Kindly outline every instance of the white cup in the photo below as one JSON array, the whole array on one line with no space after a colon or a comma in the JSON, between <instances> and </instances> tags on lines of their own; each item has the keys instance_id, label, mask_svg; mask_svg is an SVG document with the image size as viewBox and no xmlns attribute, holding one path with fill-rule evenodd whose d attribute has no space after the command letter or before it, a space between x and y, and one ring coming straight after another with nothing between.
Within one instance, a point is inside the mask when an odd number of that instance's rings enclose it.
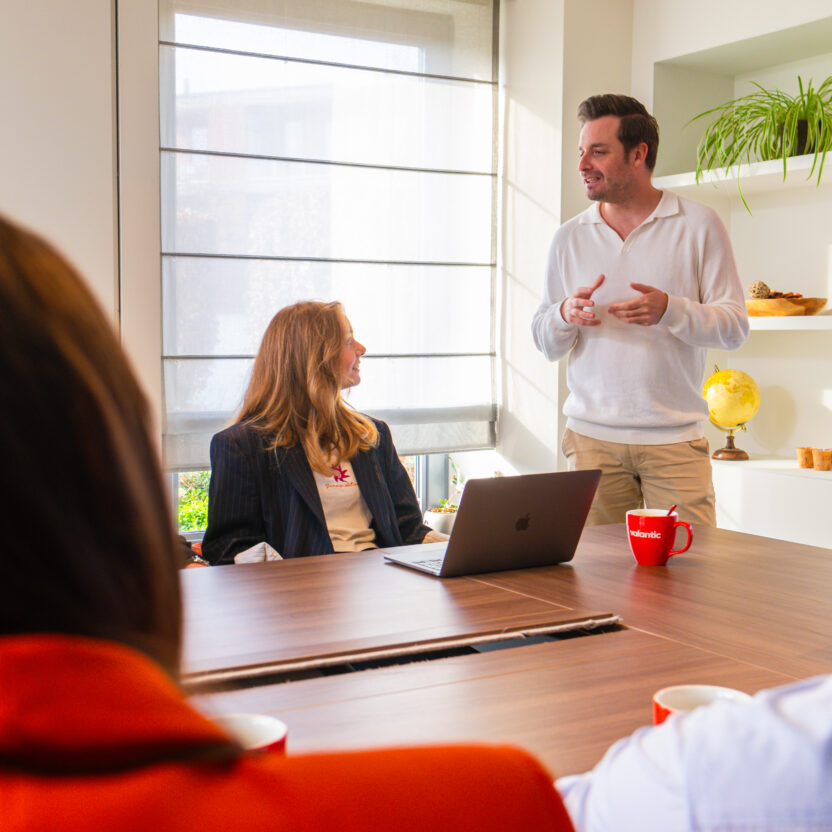
<instances>
[{"instance_id":1,"label":"white cup","mask_svg":"<svg viewBox=\"0 0 832 832\"><path fill-rule=\"evenodd\" d=\"M752 698L749 694L735 689L713 685L688 684L667 687L659 690L653 696L653 721L656 726L673 714L687 712L704 705L708 705L720 699L742 702L749 702Z\"/></svg>"},{"instance_id":2,"label":"white cup","mask_svg":"<svg viewBox=\"0 0 832 832\"><path fill-rule=\"evenodd\" d=\"M245 749L249 751L274 751L285 753L288 728L286 724L277 718L263 714L236 713L211 717L212 721L233 737Z\"/></svg>"}]
</instances>

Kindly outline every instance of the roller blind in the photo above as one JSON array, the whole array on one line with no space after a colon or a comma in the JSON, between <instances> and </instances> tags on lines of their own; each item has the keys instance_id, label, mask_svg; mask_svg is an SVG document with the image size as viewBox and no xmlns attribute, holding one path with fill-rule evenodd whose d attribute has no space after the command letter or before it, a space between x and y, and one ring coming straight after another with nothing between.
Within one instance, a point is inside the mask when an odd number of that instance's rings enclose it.
<instances>
[{"instance_id":1,"label":"roller blind","mask_svg":"<svg viewBox=\"0 0 832 832\"><path fill-rule=\"evenodd\" d=\"M362 360L362 383L347 394L357 408L390 422L399 453L425 453L493 447L495 434L494 337L496 162L494 148L496 100L494 16L491 0L395 0L391 2L351 2L347 0L160 0L160 61L163 318L163 355L166 459L172 471L207 468L210 436L229 423L240 403L264 328L280 307L304 299L340 300L368 354Z\"/></svg>"}]
</instances>

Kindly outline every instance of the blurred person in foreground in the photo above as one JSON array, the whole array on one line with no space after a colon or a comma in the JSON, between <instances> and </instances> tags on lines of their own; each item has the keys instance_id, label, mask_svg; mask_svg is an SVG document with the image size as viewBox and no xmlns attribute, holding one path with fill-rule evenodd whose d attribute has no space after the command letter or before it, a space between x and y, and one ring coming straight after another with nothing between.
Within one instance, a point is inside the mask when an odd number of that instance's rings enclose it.
<instances>
[{"instance_id":1,"label":"blurred person in foreground","mask_svg":"<svg viewBox=\"0 0 832 832\"><path fill-rule=\"evenodd\" d=\"M202 547L204 557L213 564L296 557L430 542L447 538L425 526L411 481L396 453L388 425L354 410L343 398L342 391L360 383L360 359L367 350L357 340L339 302L304 301L282 308L270 322L257 354L244 401L234 425L212 437L208 521Z\"/></svg>"},{"instance_id":2,"label":"blurred person in foreground","mask_svg":"<svg viewBox=\"0 0 832 832\"><path fill-rule=\"evenodd\" d=\"M13 488L5 489L0 511L4 531L0 593L0 825L3 832L79 831L268 830L381 830L566 829L569 823L547 773L527 754L517 749L463 746L284 757L274 753L247 754L226 734L188 705L177 684L181 620L177 542L147 421L147 405L109 325L74 270L47 243L0 218L0 455Z\"/></svg>"}]
</instances>

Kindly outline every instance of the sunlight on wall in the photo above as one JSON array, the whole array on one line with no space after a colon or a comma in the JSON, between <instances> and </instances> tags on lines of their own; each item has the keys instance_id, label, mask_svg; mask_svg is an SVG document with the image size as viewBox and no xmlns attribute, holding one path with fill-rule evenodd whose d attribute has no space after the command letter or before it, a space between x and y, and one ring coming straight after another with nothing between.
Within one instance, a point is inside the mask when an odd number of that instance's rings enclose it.
<instances>
[{"instance_id":1,"label":"sunlight on wall","mask_svg":"<svg viewBox=\"0 0 832 832\"><path fill-rule=\"evenodd\" d=\"M504 239L503 264L505 269L515 280L539 298L542 290L548 247L559 222L555 212L536 202L513 183L507 182L504 187L505 235Z\"/></svg>"},{"instance_id":2,"label":"sunlight on wall","mask_svg":"<svg viewBox=\"0 0 832 832\"><path fill-rule=\"evenodd\" d=\"M560 168L560 131L542 117L520 102L508 91L508 99L506 107L506 136L505 173L506 181L521 191L530 199L545 209L550 205L555 211L559 202Z\"/></svg>"},{"instance_id":3,"label":"sunlight on wall","mask_svg":"<svg viewBox=\"0 0 832 832\"><path fill-rule=\"evenodd\" d=\"M554 366L546 361L534 345L531 330L531 321L540 303L542 276L541 269L533 288L524 285L510 273L506 273L506 294L504 307L505 329L504 354L508 362L530 376L537 376L538 372L544 373L547 377L551 374L545 370ZM548 378L545 382L539 377L538 384L555 396L557 391L551 386Z\"/></svg>"},{"instance_id":4,"label":"sunlight on wall","mask_svg":"<svg viewBox=\"0 0 832 832\"><path fill-rule=\"evenodd\" d=\"M503 170L503 268L501 277L503 362L501 377L502 401L499 449L522 471L553 470L556 466L558 399L555 367L544 360L534 347L531 334L531 319L540 301L549 243L560 222L561 165L560 158L560 131L552 121L552 114L541 102L537 112L517 98L538 95L533 89L508 87L506 91L505 116L505 152Z\"/></svg>"},{"instance_id":5,"label":"sunlight on wall","mask_svg":"<svg viewBox=\"0 0 832 832\"><path fill-rule=\"evenodd\" d=\"M504 182L503 186L504 208L504 237L503 260L505 268L519 282L536 292L540 291L548 243L560 222L559 201L560 187L559 130L513 98L510 91L506 106Z\"/></svg>"},{"instance_id":6,"label":"sunlight on wall","mask_svg":"<svg viewBox=\"0 0 832 832\"><path fill-rule=\"evenodd\" d=\"M826 289L823 296L828 298L832 298L832 243L827 248L827 257L826 280ZM821 314L827 313L829 312L828 308L824 310L823 309Z\"/></svg>"}]
</instances>

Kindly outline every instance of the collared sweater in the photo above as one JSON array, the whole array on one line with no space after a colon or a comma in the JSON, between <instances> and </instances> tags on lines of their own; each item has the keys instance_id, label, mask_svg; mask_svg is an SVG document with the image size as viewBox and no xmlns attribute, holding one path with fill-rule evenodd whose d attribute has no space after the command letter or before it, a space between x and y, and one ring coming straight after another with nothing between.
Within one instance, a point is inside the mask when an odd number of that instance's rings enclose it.
<instances>
[{"instance_id":1,"label":"collared sweater","mask_svg":"<svg viewBox=\"0 0 832 832\"><path fill-rule=\"evenodd\" d=\"M661 444L693 440L702 436L701 421L709 415L702 394L707 349L734 350L742 345L750 332L744 298L727 232L714 210L665 190L655 210L624 240L603 220L597 203L560 227L551 244L542 302L534 317L532 327L535 344L551 362L568 354L567 383L570 391L563 408L569 429L596 439L631 444ZM608 312L608 306L635 298L639 293L630 287L631 282L653 286L668 294L667 308L661 320L654 326L627 325ZM580 288L592 285L601 273L606 279L592 296L600 326L578 326L563 321L560 304Z\"/></svg>"}]
</instances>

